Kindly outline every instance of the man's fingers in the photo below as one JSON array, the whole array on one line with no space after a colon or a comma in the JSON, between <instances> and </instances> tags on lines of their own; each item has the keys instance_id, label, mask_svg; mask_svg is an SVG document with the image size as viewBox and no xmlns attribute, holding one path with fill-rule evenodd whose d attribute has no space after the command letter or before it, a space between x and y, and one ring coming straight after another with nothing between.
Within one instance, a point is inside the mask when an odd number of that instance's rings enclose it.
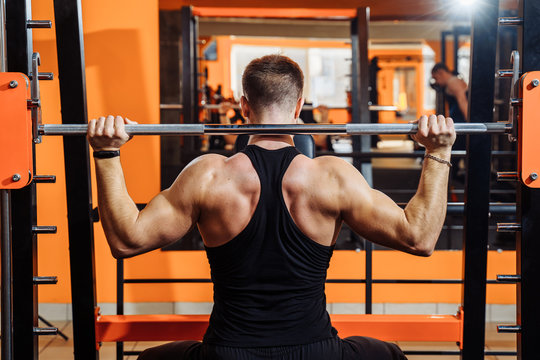
<instances>
[{"instance_id":1,"label":"man's fingers","mask_svg":"<svg viewBox=\"0 0 540 360\"><path fill-rule=\"evenodd\" d=\"M447 131L446 120L444 116L442 115L438 115L437 118L437 122L438 128L441 133L445 133Z\"/></svg>"},{"instance_id":2,"label":"man's fingers","mask_svg":"<svg viewBox=\"0 0 540 360\"><path fill-rule=\"evenodd\" d=\"M112 138L115 134L115 130L114 117L111 115L110 115L106 118L104 126L103 135Z\"/></svg>"},{"instance_id":3,"label":"man's fingers","mask_svg":"<svg viewBox=\"0 0 540 360\"><path fill-rule=\"evenodd\" d=\"M115 135L118 137L123 139L128 138L128 136L125 130L125 126L124 119L120 116L116 116L114 119Z\"/></svg>"},{"instance_id":4,"label":"man's fingers","mask_svg":"<svg viewBox=\"0 0 540 360\"><path fill-rule=\"evenodd\" d=\"M96 122L95 132L95 136L102 136L104 131L105 121L106 120L105 117L99 117Z\"/></svg>"},{"instance_id":5,"label":"man's fingers","mask_svg":"<svg viewBox=\"0 0 540 360\"><path fill-rule=\"evenodd\" d=\"M135 121L133 121L129 119L126 117L125 119L124 117L125 124L131 124L129 125L139 124Z\"/></svg>"},{"instance_id":6,"label":"man's fingers","mask_svg":"<svg viewBox=\"0 0 540 360\"><path fill-rule=\"evenodd\" d=\"M88 137L92 137L95 136L96 123L96 119L92 119L88 124L88 128L87 133Z\"/></svg>"},{"instance_id":7,"label":"man's fingers","mask_svg":"<svg viewBox=\"0 0 540 360\"><path fill-rule=\"evenodd\" d=\"M419 134L424 137L426 137L428 134L428 117L424 115L418 121L418 134Z\"/></svg>"}]
</instances>

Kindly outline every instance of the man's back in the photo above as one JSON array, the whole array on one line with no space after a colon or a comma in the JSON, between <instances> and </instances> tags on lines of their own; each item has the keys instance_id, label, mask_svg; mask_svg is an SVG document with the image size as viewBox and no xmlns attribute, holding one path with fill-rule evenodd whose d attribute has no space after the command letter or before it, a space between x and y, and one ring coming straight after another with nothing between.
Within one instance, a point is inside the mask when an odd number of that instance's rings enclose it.
<instances>
[{"instance_id":1,"label":"man's back","mask_svg":"<svg viewBox=\"0 0 540 360\"><path fill-rule=\"evenodd\" d=\"M326 273L333 250L332 246L318 244L303 233L294 222L286 204L283 188L289 188L289 196L295 199L291 205L308 197L289 178L284 185L285 174L291 171L295 174L298 170L290 167L299 156L299 152L291 146L270 150L251 144L243 152L243 156L249 159L258 181L247 184L252 191L236 200L234 191L217 187L218 193L229 192L227 196L212 200L209 208L216 213L209 216L209 223L212 216L229 217L234 219L234 213L226 213L229 204L236 208L235 202L241 204L258 194L255 209L243 229L230 240L222 244L206 248L214 286L214 305L208 329L204 339L205 343L224 346L251 347L285 346L311 343L335 337L336 332L332 328L326 306L324 291ZM227 163L211 178L215 181L235 178L230 172L236 166L243 167L243 163L236 164ZM250 173L246 172L246 179L239 175L240 184L229 183L231 190L241 188L244 180L254 180ZM200 210L201 218L206 218L206 204L202 202ZM212 195L205 194L204 198L211 199ZM201 231L208 240L208 232ZM210 185L206 189L215 189ZM242 156L239 161L245 160Z\"/></svg>"},{"instance_id":2,"label":"man's back","mask_svg":"<svg viewBox=\"0 0 540 360\"><path fill-rule=\"evenodd\" d=\"M198 226L206 246L213 247L224 244L232 239L242 231L250 221L260 199L261 183L256 171L247 155L243 153L239 153L229 158L217 155L206 156L198 166L205 180L200 189L201 193L200 216L198 222ZM329 157L312 159L299 154L292 160L283 177L282 189L284 201L294 222L302 232L312 240L322 245L330 246L334 244L341 224L339 208L339 186L336 175L331 173L330 163L341 160Z\"/></svg>"}]
</instances>

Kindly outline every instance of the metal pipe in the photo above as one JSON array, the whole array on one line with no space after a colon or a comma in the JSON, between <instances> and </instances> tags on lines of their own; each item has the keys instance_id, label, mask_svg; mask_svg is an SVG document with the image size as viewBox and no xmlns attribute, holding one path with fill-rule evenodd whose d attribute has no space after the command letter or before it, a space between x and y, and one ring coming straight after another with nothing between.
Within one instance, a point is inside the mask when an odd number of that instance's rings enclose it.
<instances>
[{"instance_id":1,"label":"metal pipe","mask_svg":"<svg viewBox=\"0 0 540 360\"><path fill-rule=\"evenodd\" d=\"M516 26L523 25L523 18L517 17L503 17L499 18L499 25L504 26Z\"/></svg>"},{"instance_id":2,"label":"metal pipe","mask_svg":"<svg viewBox=\"0 0 540 360\"><path fill-rule=\"evenodd\" d=\"M12 301L12 262L11 256L12 252L11 225L11 195L9 190L0 190L0 197L1 207L0 205L1 223L0 227L1 235L1 325L1 358L9 360L13 359L13 324Z\"/></svg>"},{"instance_id":3,"label":"metal pipe","mask_svg":"<svg viewBox=\"0 0 540 360\"><path fill-rule=\"evenodd\" d=\"M497 326L497 332L500 333L517 333L521 332L522 329L520 325L501 325Z\"/></svg>"},{"instance_id":4,"label":"metal pipe","mask_svg":"<svg viewBox=\"0 0 540 360\"><path fill-rule=\"evenodd\" d=\"M0 72L7 72L7 49L6 45L7 43L6 36L6 13L5 0L0 0Z\"/></svg>"},{"instance_id":5,"label":"metal pipe","mask_svg":"<svg viewBox=\"0 0 540 360\"><path fill-rule=\"evenodd\" d=\"M331 134L354 135L399 134L411 134L416 132L418 128L416 124L382 124L351 123L338 125L296 125L292 124L282 125L216 125L194 124L149 124L125 125L126 132L131 135L201 135L210 134L214 135L235 134ZM456 134L506 133L511 130L506 123L459 123L455 125ZM38 127L39 135L61 135L66 136L87 135L87 124L45 124Z\"/></svg>"},{"instance_id":6,"label":"metal pipe","mask_svg":"<svg viewBox=\"0 0 540 360\"><path fill-rule=\"evenodd\" d=\"M399 109L395 106L387 105L370 105L369 108L370 111L396 111ZM183 110L183 105L181 104L160 104L160 110ZM202 109L211 110L217 110L220 108L220 104L206 104L201 106ZM328 106L327 108L331 110L336 109L348 110L351 108L348 106ZM305 110L312 110L318 108L312 105L304 105L302 109ZM232 104L230 108L236 109L240 109L240 106L237 104Z\"/></svg>"},{"instance_id":7,"label":"metal pipe","mask_svg":"<svg viewBox=\"0 0 540 360\"><path fill-rule=\"evenodd\" d=\"M27 20L27 28L51 28L52 26L52 21L48 20Z\"/></svg>"}]
</instances>

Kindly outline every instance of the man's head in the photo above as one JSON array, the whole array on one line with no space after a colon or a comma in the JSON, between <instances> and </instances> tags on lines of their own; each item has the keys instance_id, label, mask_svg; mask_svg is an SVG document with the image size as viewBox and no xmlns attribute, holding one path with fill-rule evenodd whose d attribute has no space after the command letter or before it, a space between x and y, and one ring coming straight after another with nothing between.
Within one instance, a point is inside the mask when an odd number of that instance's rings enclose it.
<instances>
[{"instance_id":1,"label":"man's head","mask_svg":"<svg viewBox=\"0 0 540 360\"><path fill-rule=\"evenodd\" d=\"M448 81L452 76L452 74L448 68L444 63L437 63L433 68L431 72L432 72L432 76L438 86L444 87L447 85Z\"/></svg>"},{"instance_id":2,"label":"man's head","mask_svg":"<svg viewBox=\"0 0 540 360\"><path fill-rule=\"evenodd\" d=\"M244 115L253 119L255 118L261 121L268 116L281 114L288 117L296 118L300 110L303 103L303 88L304 80L302 71L296 62L285 56L277 55L269 55L255 59L248 64L242 76L243 95L242 102L244 112L250 112Z\"/></svg>"}]
</instances>

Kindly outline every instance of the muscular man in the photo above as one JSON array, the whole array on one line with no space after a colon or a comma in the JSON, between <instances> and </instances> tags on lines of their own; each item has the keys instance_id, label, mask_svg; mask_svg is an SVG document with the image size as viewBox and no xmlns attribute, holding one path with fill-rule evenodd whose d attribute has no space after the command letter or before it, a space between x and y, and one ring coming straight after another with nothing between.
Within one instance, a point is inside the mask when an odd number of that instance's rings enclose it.
<instances>
[{"instance_id":1,"label":"muscular man","mask_svg":"<svg viewBox=\"0 0 540 360\"><path fill-rule=\"evenodd\" d=\"M449 116L456 122L465 122L467 118L468 105L467 92L467 84L460 78L451 73L447 66L443 63L437 63L432 70L432 76L436 84L442 88L443 88L449 105Z\"/></svg>"},{"instance_id":2,"label":"muscular man","mask_svg":"<svg viewBox=\"0 0 540 360\"><path fill-rule=\"evenodd\" d=\"M228 158L212 153L196 159L183 170L170 188L161 192L142 211L138 210L126 189L120 159L102 151L117 151L129 138L123 126L130 120L110 116L89 122L88 138L95 152L99 209L103 225L113 256L118 258L129 257L159 248L176 241L197 225L204 240L214 285L214 306L203 342L175 342L148 349L140 355L140 359L368 359L386 360L406 358L396 345L364 337L339 338L326 310L324 289L327 270L341 224L345 222L359 234L379 244L420 256L428 256L432 253L445 217L448 170L447 163L455 136L452 120L434 116L420 118L416 140L425 145L427 153L417 193L403 210L381 192L370 188L360 173L350 164L336 157L307 158L297 152L290 135L253 135L244 151ZM242 80L244 95L241 100L242 113L251 124L295 124L303 103L303 74L296 63L284 56L272 55L253 60L246 68Z\"/></svg>"},{"instance_id":3,"label":"muscular man","mask_svg":"<svg viewBox=\"0 0 540 360\"><path fill-rule=\"evenodd\" d=\"M445 98L448 103L448 108L449 116L456 122L462 123L467 121L468 101L467 90L467 84L460 78L451 73L447 66L443 63L437 63L432 70L432 76L436 84L442 88L445 94ZM459 159L452 160L453 168L451 174L452 180L464 181L464 176L461 170L462 166ZM456 150L466 150L466 137L462 136L457 139L453 147Z\"/></svg>"}]
</instances>

